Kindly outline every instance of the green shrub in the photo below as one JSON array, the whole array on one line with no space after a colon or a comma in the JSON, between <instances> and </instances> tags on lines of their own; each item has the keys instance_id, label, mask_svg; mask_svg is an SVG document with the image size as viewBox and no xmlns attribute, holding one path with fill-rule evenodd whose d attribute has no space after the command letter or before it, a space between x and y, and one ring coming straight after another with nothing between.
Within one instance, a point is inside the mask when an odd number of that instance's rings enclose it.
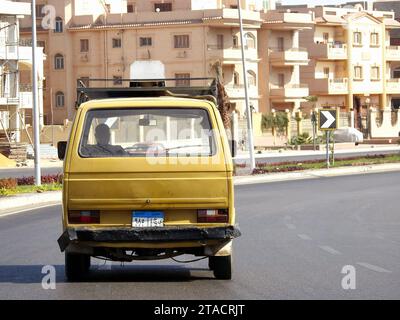
<instances>
[{"instance_id":1,"label":"green shrub","mask_svg":"<svg viewBox=\"0 0 400 320\"><path fill-rule=\"evenodd\" d=\"M284 133L288 125L289 121L289 120L285 112L276 112L274 117L273 113L265 114L263 114L262 119L262 126L263 130L270 129L274 127L276 128L277 132L282 133Z\"/></svg>"},{"instance_id":2,"label":"green shrub","mask_svg":"<svg viewBox=\"0 0 400 320\"><path fill-rule=\"evenodd\" d=\"M295 136L290 140L289 144L292 145L296 145L311 144L313 141L312 137L310 137L308 133L304 132L306 133L302 133L301 135Z\"/></svg>"}]
</instances>

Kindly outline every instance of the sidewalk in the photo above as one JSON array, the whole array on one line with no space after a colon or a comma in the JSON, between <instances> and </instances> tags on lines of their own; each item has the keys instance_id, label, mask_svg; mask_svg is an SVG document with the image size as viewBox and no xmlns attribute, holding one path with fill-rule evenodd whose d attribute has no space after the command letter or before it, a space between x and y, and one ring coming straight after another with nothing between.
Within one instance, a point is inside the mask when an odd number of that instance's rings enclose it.
<instances>
[{"instance_id":1,"label":"sidewalk","mask_svg":"<svg viewBox=\"0 0 400 320\"><path fill-rule=\"evenodd\" d=\"M235 186L264 183L305 179L314 179L324 177L342 176L349 175L373 173L378 173L394 171L400 171L400 163L395 163L391 164L383 164L355 167L346 167L326 169L309 170L294 172L277 173L248 176L238 176L234 177L234 182ZM50 192L31 194L26 194L0 198L0 217L8 215L18 210L32 209L38 206L41 206L55 204L61 204L62 196L62 191L53 191L55 192Z\"/></svg>"}]
</instances>

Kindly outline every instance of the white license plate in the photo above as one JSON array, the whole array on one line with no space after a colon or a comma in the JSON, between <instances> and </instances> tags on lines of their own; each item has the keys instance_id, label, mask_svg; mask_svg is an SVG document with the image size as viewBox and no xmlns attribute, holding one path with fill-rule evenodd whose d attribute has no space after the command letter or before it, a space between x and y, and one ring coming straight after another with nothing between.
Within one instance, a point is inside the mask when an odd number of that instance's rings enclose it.
<instances>
[{"instance_id":1,"label":"white license plate","mask_svg":"<svg viewBox=\"0 0 400 320\"><path fill-rule=\"evenodd\" d=\"M164 225L164 213L161 211L133 211L132 214L132 227L163 227Z\"/></svg>"}]
</instances>

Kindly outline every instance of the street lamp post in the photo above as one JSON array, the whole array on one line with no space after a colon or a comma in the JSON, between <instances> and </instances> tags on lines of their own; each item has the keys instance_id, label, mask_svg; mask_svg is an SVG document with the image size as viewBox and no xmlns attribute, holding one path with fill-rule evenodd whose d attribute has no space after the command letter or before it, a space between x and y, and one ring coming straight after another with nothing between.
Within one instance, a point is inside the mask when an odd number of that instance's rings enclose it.
<instances>
[{"instance_id":1,"label":"street lamp post","mask_svg":"<svg viewBox=\"0 0 400 320\"><path fill-rule=\"evenodd\" d=\"M238 11L240 28L241 44L241 51L243 71L244 88L245 94L245 100L247 117L248 143L250 167L252 173L255 168L254 145L253 136L252 121L252 117L249 100L247 78L247 71L244 46L244 40L245 42L244 36L242 16L241 5L241 1L237 0Z\"/></svg>"},{"instance_id":2,"label":"street lamp post","mask_svg":"<svg viewBox=\"0 0 400 320\"><path fill-rule=\"evenodd\" d=\"M41 179L40 156L40 142L39 125L40 127L39 118L38 97L37 73L36 56L36 0L32 0L31 6L32 28L32 87L33 109L33 122L34 144L34 155L35 177L35 185L40 186L41 184Z\"/></svg>"}]
</instances>

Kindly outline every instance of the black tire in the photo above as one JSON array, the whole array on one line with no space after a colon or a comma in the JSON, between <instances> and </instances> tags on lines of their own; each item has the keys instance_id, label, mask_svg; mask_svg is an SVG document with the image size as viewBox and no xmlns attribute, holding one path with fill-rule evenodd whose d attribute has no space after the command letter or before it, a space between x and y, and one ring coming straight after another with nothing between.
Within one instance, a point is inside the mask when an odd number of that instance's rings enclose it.
<instances>
[{"instance_id":1,"label":"black tire","mask_svg":"<svg viewBox=\"0 0 400 320\"><path fill-rule=\"evenodd\" d=\"M214 270L214 264L215 266L214 259L216 257L209 257L208 262L208 266L210 270Z\"/></svg>"},{"instance_id":2,"label":"black tire","mask_svg":"<svg viewBox=\"0 0 400 320\"><path fill-rule=\"evenodd\" d=\"M75 281L82 280L87 274L89 270L90 266L90 257L89 255L70 253L65 252L65 274L68 281Z\"/></svg>"},{"instance_id":3,"label":"black tire","mask_svg":"<svg viewBox=\"0 0 400 320\"><path fill-rule=\"evenodd\" d=\"M210 257L211 264L213 268L213 272L216 279L227 280L228 280L232 279L232 269L231 256L216 256L214 257Z\"/></svg>"}]
</instances>

